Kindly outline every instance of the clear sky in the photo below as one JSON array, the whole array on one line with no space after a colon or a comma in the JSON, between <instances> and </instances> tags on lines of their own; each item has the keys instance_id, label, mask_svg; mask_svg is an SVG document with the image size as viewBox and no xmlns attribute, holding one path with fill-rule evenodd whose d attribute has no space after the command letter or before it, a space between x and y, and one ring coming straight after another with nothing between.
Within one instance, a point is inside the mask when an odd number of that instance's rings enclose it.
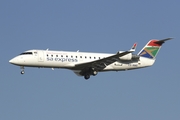
<instances>
[{"instance_id":1,"label":"clear sky","mask_svg":"<svg viewBox=\"0 0 180 120\"><path fill-rule=\"evenodd\" d=\"M48 0L32 0L28 1L22 0L0 0L0 37L1 45L0 50L1 54L0 83L0 120L93 120L180 120L180 81L179 67L180 54L179 56L180 20L180 0L154 0L148 1L140 0L136 1L132 0ZM51 69L25 68L25 74L21 76L19 67L9 64L9 60L24 51L31 49L42 49L61 50L98 52L115 53L120 50L126 50L130 48L135 41L139 44L136 53L151 39L161 39L173 36L174 39L165 43L158 55L157 60L154 66L148 68L131 71L121 72L111 72L101 73L87 81L82 77L76 76L72 71L60 69L52 71Z\"/></svg>"}]
</instances>

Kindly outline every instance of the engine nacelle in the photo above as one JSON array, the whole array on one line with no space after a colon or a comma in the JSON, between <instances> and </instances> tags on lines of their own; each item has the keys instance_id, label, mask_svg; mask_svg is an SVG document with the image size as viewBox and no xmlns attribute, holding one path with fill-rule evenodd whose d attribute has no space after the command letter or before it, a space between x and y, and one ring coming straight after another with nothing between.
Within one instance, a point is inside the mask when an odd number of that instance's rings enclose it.
<instances>
[{"instance_id":1,"label":"engine nacelle","mask_svg":"<svg viewBox=\"0 0 180 120\"><path fill-rule=\"evenodd\" d=\"M132 53L130 53L121 57L118 58L121 60L132 60Z\"/></svg>"}]
</instances>

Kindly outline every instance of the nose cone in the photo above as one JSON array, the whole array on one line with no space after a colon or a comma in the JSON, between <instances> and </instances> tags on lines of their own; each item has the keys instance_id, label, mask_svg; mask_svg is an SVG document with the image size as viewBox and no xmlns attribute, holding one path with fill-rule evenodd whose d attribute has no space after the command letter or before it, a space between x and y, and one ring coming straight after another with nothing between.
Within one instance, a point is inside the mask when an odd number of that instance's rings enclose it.
<instances>
[{"instance_id":1,"label":"nose cone","mask_svg":"<svg viewBox=\"0 0 180 120\"><path fill-rule=\"evenodd\" d=\"M13 64L17 64L17 59L13 58L14 59L9 60L9 63Z\"/></svg>"},{"instance_id":2,"label":"nose cone","mask_svg":"<svg viewBox=\"0 0 180 120\"><path fill-rule=\"evenodd\" d=\"M14 61L12 58L10 61L9 59L9 63L13 64L13 60Z\"/></svg>"}]
</instances>

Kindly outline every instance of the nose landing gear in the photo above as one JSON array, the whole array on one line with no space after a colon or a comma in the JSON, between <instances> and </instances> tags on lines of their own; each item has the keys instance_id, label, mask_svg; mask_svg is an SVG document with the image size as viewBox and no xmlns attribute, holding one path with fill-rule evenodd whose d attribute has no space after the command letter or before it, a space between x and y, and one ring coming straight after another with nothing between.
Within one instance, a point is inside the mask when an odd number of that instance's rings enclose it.
<instances>
[{"instance_id":1,"label":"nose landing gear","mask_svg":"<svg viewBox=\"0 0 180 120\"><path fill-rule=\"evenodd\" d=\"M24 68L24 66L22 66L20 67L21 71L21 74L24 74L25 73Z\"/></svg>"}]
</instances>

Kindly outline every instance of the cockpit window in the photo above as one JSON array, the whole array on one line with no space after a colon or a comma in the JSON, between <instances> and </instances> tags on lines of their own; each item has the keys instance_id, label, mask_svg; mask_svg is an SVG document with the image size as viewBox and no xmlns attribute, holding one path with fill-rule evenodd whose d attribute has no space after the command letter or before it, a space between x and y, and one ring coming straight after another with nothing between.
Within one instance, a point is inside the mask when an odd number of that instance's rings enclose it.
<instances>
[{"instance_id":1,"label":"cockpit window","mask_svg":"<svg viewBox=\"0 0 180 120\"><path fill-rule=\"evenodd\" d=\"M25 52L23 53L19 54L21 55L32 55L34 53L30 52Z\"/></svg>"},{"instance_id":2,"label":"cockpit window","mask_svg":"<svg viewBox=\"0 0 180 120\"><path fill-rule=\"evenodd\" d=\"M34 55L37 56L37 52L34 52Z\"/></svg>"}]
</instances>

